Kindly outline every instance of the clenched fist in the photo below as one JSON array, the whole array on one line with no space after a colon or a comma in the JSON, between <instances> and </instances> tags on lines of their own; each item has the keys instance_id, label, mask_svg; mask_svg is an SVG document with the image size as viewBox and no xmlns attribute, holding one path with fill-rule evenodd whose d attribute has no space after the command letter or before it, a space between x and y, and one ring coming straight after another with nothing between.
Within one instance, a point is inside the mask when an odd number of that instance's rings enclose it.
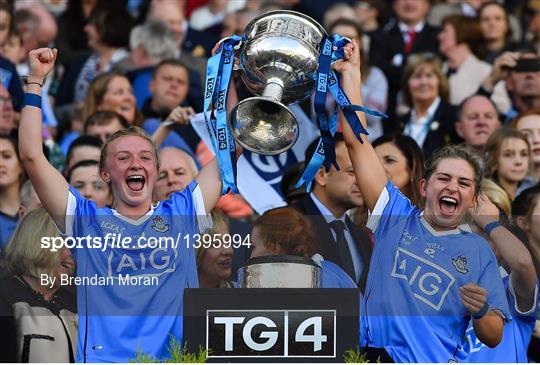
<instances>
[{"instance_id":1,"label":"clenched fist","mask_svg":"<svg viewBox=\"0 0 540 365\"><path fill-rule=\"evenodd\" d=\"M30 72L29 70L29 77L43 80L52 69L54 66L57 56L57 49L45 48L41 48L30 51L28 56Z\"/></svg>"}]
</instances>

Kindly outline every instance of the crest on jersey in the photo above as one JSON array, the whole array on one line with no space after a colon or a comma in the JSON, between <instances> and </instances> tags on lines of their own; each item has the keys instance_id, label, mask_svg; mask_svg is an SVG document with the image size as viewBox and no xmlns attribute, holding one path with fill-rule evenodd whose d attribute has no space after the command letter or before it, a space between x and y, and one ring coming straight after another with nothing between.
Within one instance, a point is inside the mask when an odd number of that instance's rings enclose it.
<instances>
[{"instance_id":1,"label":"crest on jersey","mask_svg":"<svg viewBox=\"0 0 540 365\"><path fill-rule=\"evenodd\" d=\"M465 274L469 272L468 267L468 259L464 256L461 256L461 255L456 258L451 258L452 262L457 271L463 274Z\"/></svg>"},{"instance_id":2,"label":"crest on jersey","mask_svg":"<svg viewBox=\"0 0 540 365\"><path fill-rule=\"evenodd\" d=\"M153 224L151 227L157 232L163 233L169 231L169 224L166 224L160 216L159 215L154 217L153 218Z\"/></svg>"}]
</instances>

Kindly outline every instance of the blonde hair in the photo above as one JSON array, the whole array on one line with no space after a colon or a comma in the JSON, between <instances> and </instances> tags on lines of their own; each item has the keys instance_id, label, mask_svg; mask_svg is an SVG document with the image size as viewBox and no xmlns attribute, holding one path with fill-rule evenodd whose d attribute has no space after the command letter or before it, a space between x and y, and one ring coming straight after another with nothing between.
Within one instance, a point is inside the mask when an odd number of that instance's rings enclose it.
<instances>
[{"instance_id":1,"label":"blonde hair","mask_svg":"<svg viewBox=\"0 0 540 365\"><path fill-rule=\"evenodd\" d=\"M229 221L226 215L222 211L216 210L212 210L211 215L213 226L212 228L207 230L202 236L208 235L212 236L216 234L219 235L227 234L229 226ZM198 269L199 269L205 256L208 249L201 244L196 250L196 264Z\"/></svg>"},{"instance_id":2,"label":"blonde hair","mask_svg":"<svg viewBox=\"0 0 540 365\"><path fill-rule=\"evenodd\" d=\"M59 253L51 251L50 249L41 247L41 241L42 237L60 237L60 233L53 221L44 208L38 208L25 215L19 223L6 249L5 268L13 275L21 276L24 275L40 279L42 274L53 275L60 262Z\"/></svg>"},{"instance_id":3,"label":"blonde hair","mask_svg":"<svg viewBox=\"0 0 540 365\"><path fill-rule=\"evenodd\" d=\"M159 169L160 164L158 148L156 146L153 142L150 136L141 128L136 126L132 126L131 128L119 130L111 135L104 144L101 149L99 165L99 169L102 170L106 167L106 161L108 154L108 147L113 141L122 137L129 136L135 136L143 138L151 144L153 153L155 158L156 164L157 169Z\"/></svg>"},{"instance_id":4,"label":"blonde hair","mask_svg":"<svg viewBox=\"0 0 540 365\"><path fill-rule=\"evenodd\" d=\"M481 184L480 192L486 196L486 197L509 217L511 216L511 202L509 197L505 190L497 184L492 180L488 179L484 179Z\"/></svg>"},{"instance_id":5,"label":"blonde hair","mask_svg":"<svg viewBox=\"0 0 540 365\"><path fill-rule=\"evenodd\" d=\"M409 89L408 82L417 69L424 66L431 66L431 67L439 82L438 94L443 101L447 101L449 96L449 86L447 77L444 74L442 70L442 64L440 60L436 55L429 53L423 53L419 54L414 54L410 56L404 70L402 86L403 98L407 105L413 107L413 100Z\"/></svg>"}]
</instances>

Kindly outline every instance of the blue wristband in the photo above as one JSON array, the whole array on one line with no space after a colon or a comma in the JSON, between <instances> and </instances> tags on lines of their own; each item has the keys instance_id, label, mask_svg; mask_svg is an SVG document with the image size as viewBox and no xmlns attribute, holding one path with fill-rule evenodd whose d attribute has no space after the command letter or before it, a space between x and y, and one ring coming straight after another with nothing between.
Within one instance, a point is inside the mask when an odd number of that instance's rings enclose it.
<instances>
[{"instance_id":1,"label":"blue wristband","mask_svg":"<svg viewBox=\"0 0 540 365\"><path fill-rule=\"evenodd\" d=\"M498 221L494 221L492 222L491 222L485 226L484 230L488 236L491 235L492 231L498 227L502 226L500 222Z\"/></svg>"},{"instance_id":2,"label":"blue wristband","mask_svg":"<svg viewBox=\"0 0 540 365\"><path fill-rule=\"evenodd\" d=\"M477 312L472 314L472 318L475 320L477 320L483 318L488 312L490 308L490 307L487 301L486 301L483 307Z\"/></svg>"},{"instance_id":3,"label":"blue wristband","mask_svg":"<svg viewBox=\"0 0 540 365\"><path fill-rule=\"evenodd\" d=\"M32 106L41 109L42 105L42 97L39 95L32 93L26 93L24 97L24 107L28 106Z\"/></svg>"}]
</instances>

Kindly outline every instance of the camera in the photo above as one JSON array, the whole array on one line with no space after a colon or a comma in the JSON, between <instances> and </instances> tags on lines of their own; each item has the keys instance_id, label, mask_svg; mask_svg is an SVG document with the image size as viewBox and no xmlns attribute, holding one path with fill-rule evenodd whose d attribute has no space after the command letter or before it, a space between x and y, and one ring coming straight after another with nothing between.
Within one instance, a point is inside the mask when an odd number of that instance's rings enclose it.
<instances>
[{"instance_id":1,"label":"camera","mask_svg":"<svg viewBox=\"0 0 540 365\"><path fill-rule=\"evenodd\" d=\"M518 59L515 66L511 68L512 71L519 72L535 72L540 71L540 60L539 56L534 58L522 58Z\"/></svg>"}]
</instances>

